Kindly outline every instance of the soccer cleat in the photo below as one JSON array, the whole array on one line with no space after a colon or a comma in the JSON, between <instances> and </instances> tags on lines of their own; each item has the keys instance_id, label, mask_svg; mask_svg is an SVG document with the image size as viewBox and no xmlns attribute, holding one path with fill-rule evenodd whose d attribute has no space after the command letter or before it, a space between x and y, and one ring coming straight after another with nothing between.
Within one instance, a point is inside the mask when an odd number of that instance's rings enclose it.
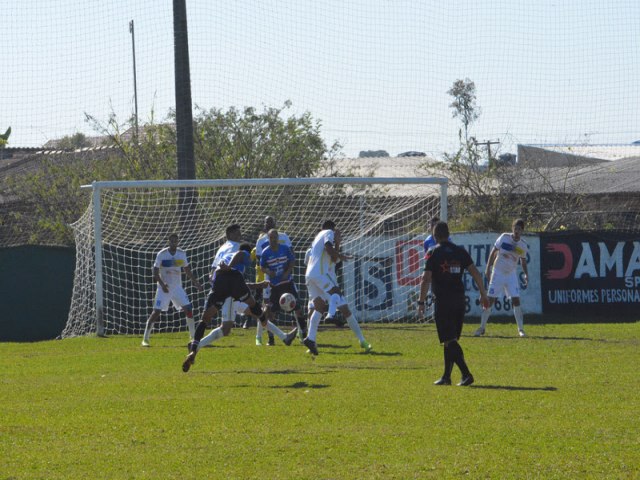
<instances>
[{"instance_id":1,"label":"soccer cleat","mask_svg":"<svg viewBox=\"0 0 640 480\"><path fill-rule=\"evenodd\" d=\"M150 344L147 340L143 340L141 343L141 346L145 347L149 347L150 345Z\"/></svg>"},{"instance_id":2,"label":"soccer cleat","mask_svg":"<svg viewBox=\"0 0 640 480\"><path fill-rule=\"evenodd\" d=\"M258 336L256 336L256 341L255 339L256 346L261 346L263 345L262 338Z\"/></svg>"},{"instance_id":3,"label":"soccer cleat","mask_svg":"<svg viewBox=\"0 0 640 480\"><path fill-rule=\"evenodd\" d=\"M438 381L433 382L433 385L443 386L444 385L450 385L452 384L451 379L450 377L444 377L444 376L437 380Z\"/></svg>"},{"instance_id":4,"label":"soccer cleat","mask_svg":"<svg viewBox=\"0 0 640 480\"><path fill-rule=\"evenodd\" d=\"M270 346L275 346L275 340L274 335L270 332L268 332L268 340L267 345Z\"/></svg>"},{"instance_id":5,"label":"soccer cleat","mask_svg":"<svg viewBox=\"0 0 640 480\"><path fill-rule=\"evenodd\" d=\"M518 331L520 337L526 337L526 332L525 334L524 330L520 329Z\"/></svg>"},{"instance_id":6,"label":"soccer cleat","mask_svg":"<svg viewBox=\"0 0 640 480\"><path fill-rule=\"evenodd\" d=\"M485 334L485 328L481 327L480 327L475 331L474 336L479 337L477 336L481 336Z\"/></svg>"},{"instance_id":7,"label":"soccer cleat","mask_svg":"<svg viewBox=\"0 0 640 480\"><path fill-rule=\"evenodd\" d=\"M371 352L372 348L371 344L364 340L363 339L360 343L361 348L364 349L365 353Z\"/></svg>"},{"instance_id":8,"label":"soccer cleat","mask_svg":"<svg viewBox=\"0 0 640 480\"><path fill-rule=\"evenodd\" d=\"M293 341L296 337L298 328L296 327L287 334L283 340L283 341L286 346L290 346Z\"/></svg>"},{"instance_id":9,"label":"soccer cleat","mask_svg":"<svg viewBox=\"0 0 640 480\"><path fill-rule=\"evenodd\" d=\"M319 354L315 341L311 340L308 337L303 340L303 344L308 348L308 352L315 356Z\"/></svg>"},{"instance_id":10,"label":"soccer cleat","mask_svg":"<svg viewBox=\"0 0 640 480\"><path fill-rule=\"evenodd\" d=\"M468 386L474 383L474 379L472 375L470 374L461 379L460 383L457 384L457 386Z\"/></svg>"},{"instance_id":11,"label":"soccer cleat","mask_svg":"<svg viewBox=\"0 0 640 480\"><path fill-rule=\"evenodd\" d=\"M190 367L195 363L195 359L196 353L194 352L190 352L185 359L182 365L182 369L185 373L189 371Z\"/></svg>"}]
</instances>

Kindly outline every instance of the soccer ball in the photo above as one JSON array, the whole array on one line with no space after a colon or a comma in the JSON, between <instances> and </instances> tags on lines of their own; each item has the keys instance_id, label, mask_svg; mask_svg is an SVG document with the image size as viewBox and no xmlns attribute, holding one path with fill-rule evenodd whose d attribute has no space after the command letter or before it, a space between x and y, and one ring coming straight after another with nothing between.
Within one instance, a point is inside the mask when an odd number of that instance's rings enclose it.
<instances>
[{"instance_id":1,"label":"soccer ball","mask_svg":"<svg viewBox=\"0 0 640 480\"><path fill-rule=\"evenodd\" d=\"M279 300L279 304L281 309L286 312L291 312L296 306L296 300L293 294L289 293L284 293Z\"/></svg>"}]
</instances>

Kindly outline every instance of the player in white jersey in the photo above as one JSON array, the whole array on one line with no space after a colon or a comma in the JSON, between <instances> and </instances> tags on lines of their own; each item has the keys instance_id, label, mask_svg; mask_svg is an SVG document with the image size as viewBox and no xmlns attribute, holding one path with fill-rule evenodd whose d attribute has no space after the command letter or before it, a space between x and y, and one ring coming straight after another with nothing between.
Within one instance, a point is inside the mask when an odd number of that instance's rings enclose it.
<instances>
[{"instance_id":1,"label":"player in white jersey","mask_svg":"<svg viewBox=\"0 0 640 480\"><path fill-rule=\"evenodd\" d=\"M503 292L511 299L514 316L516 321L520 338L526 336L523 325L523 313L520 304L520 298L519 281L517 273L517 265L521 265L524 275L523 282L526 287L528 280L527 258L528 246L522 237L525 226L524 220L518 218L512 223L512 233L503 233L496 241L488 258L485 274L489 281L488 294L490 307L482 312L480 327L475 331L475 336L484 335L487 322L494 304L498 295Z\"/></svg>"},{"instance_id":2,"label":"player in white jersey","mask_svg":"<svg viewBox=\"0 0 640 480\"><path fill-rule=\"evenodd\" d=\"M305 276L309 297L313 302L315 308L309 319L309 329L307 337L302 341L313 355L318 355L316 340L317 329L323 313L327 311L330 300L332 294L338 294L340 298L338 302L337 308L346 320L352 330L356 334L361 346L368 353L372 347L365 339L355 316L350 310L346 300L342 295L335 278L331 273L331 262L344 261L349 257L340 253L335 247L335 223L329 219L322 224L322 229L316 236L312 243Z\"/></svg>"},{"instance_id":3,"label":"player in white jersey","mask_svg":"<svg viewBox=\"0 0 640 480\"><path fill-rule=\"evenodd\" d=\"M159 251L156 257L153 267L153 279L158 284L152 312L147 321L141 346L149 347L150 343L150 335L153 325L158 319L162 311L167 312L171 302L176 309L185 311L190 338L193 339L195 331L192 306L182 284L182 272L184 271L198 290L202 291L203 287L193 274L190 268L186 253L178 247L179 239L177 234L171 234L168 239L169 246Z\"/></svg>"}]
</instances>

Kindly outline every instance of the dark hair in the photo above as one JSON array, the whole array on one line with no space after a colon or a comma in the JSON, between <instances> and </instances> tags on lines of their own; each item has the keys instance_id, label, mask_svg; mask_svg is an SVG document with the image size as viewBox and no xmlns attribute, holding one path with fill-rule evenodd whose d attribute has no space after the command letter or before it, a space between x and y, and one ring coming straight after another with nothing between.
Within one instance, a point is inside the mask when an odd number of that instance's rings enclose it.
<instances>
[{"instance_id":1,"label":"dark hair","mask_svg":"<svg viewBox=\"0 0 640 480\"><path fill-rule=\"evenodd\" d=\"M514 220L512 224L512 228L517 226L521 227L524 231L525 225L525 221L521 218L517 218L519 219Z\"/></svg>"},{"instance_id":2,"label":"dark hair","mask_svg":"<svg viewBox=\"0 0 640 480\"><path fill-rule=\"evenodd\" d=\"M431 218L430 223L431 225L435 224L440 221L440 218L437 216L435 216Z\"/></svg>"},{"instance_id":3,"label":"dark hair","mask_svg":"<svg viewBox=\"0 0 640 480\"><path fill-rule=\"evenodd\" d=\"M322 226L322 230L331 230L335 229L335 223L331 220L327 220L323 222Z\"/></svg>"},{"instance_id":4,"label":"dark hair","mask_svg":"<svg viewBox=\"0 0 640 480\"><path fill-rule=\"evenodd\" d=\"M436 240L436 241L443 240L447 240L450 235L448 225L447 223L442 221L438 221L433 230L433 234Z\"/></svg>"},{"instance_id":5,"label":"dark hair","mask_svg":"<svg viewBox=\"0 0 640 480\"><path fill-rule=\"evenodd\" d=\"M251 252L252 248L252 246L250 243L246 242L242 242L239 247L239 250L249 252Z\"/></svg>"},{"instance_id":6,"label":"dark hair","mask_svg":"<svg viewBox=\"0 0 640 480\"><path fill-rule=\"evenodd\" d=\"M239 224L232 224L226 228L226 233L225 231L226 237L228 237L233 234L233 232L239 231L241 228Z\"/></svg>"}]
</instances>

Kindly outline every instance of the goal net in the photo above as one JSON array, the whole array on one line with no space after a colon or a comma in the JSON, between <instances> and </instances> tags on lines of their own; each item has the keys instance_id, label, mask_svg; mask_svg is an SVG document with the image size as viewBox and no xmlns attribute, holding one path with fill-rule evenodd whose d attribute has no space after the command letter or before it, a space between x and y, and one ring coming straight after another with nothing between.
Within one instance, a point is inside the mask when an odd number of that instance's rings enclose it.
<instances>
[{"instance_id":1,"label":"goal net","mask_svg":"<svg viewBox=\"0 0 640 480\"><path fill-rule=\"evenodd\" d=\"M151 272L157 252L167 246L169 234L178 233L181 249L186 251L192 272L206 287L212 260L218 247L224 243L226 226L236 223L241 226L244 240L255 245L266 215L275 217L278 231L288 233L297 259L294 276L303 304L308 304L304 277L304 256L323 220L333 219L342 233L342 252L353 256L339 271L339 281L345 295L360 322L417 321L415 308L421 274L423 243L430 218L437 215L446 220L447 180L442 178L308 178L290 179L94 182L91 205L73 226L77 251L73 294L68 322L61 336L66 337L90 334L141 334L151 310L156 288ZM178 331L184 329L183 315L171 307L153 327L158 331ZM198 292L186 278L182 280L193 306L196 320L200 318L207 292ZM293 318L281 317L278 322L291 322Z\"/></svg>"}]
</instances>

